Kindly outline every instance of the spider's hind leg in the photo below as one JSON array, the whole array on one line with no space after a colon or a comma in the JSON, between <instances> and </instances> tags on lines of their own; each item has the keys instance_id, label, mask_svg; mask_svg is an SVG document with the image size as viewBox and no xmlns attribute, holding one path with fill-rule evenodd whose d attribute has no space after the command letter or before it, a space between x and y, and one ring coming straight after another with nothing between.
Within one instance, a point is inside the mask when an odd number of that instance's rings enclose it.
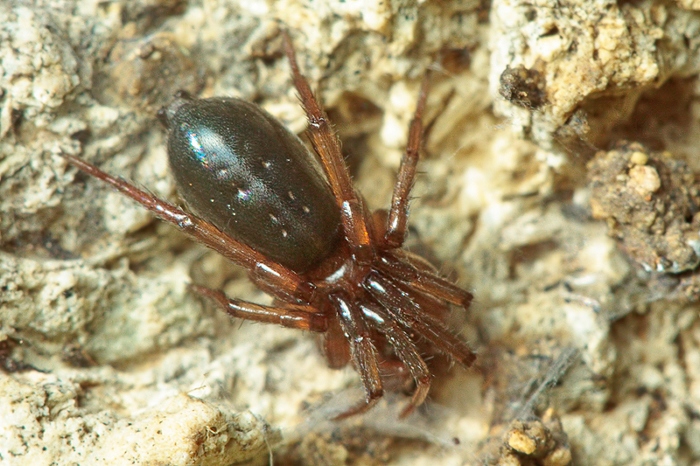
<instances>
[{"instance_id":1,"label":"spider's hind leg","mask_svg":"<svg viewBox=\"0 0 700 466\"><path fill-rule=\"evenodd\" d=\"M423 125L422 118L426 104L428 90L429 74L426 72L421 85L420 92L414 115L410 125L407 146L399 168L396 184L394 188L383 241L386 248L398 248L402 246L406 236L408 215L410 199L410 193L414 184L421 146L423 141Z\"/></svg>"},{"instance_id":2,"label":"spider's hind leg","mask_svg":"<svg viewBox=\"0 0 700 466\"><path fill-rule=\"evenodd\" d=\"M295 52L289 35L284 31L283 36L285 52L288 58L292 72L293 81L309 123L307 133L314 149L321 161L325 173L341 213L341 219L345 235L356 260L360 264L368 264L372 262L374 254L374 247L368 224L370 220L362 198L356 193L343 157L339 140L322 105L315 97L307 80L301 72L298 65Z\"/></svg>"}]
</instances>

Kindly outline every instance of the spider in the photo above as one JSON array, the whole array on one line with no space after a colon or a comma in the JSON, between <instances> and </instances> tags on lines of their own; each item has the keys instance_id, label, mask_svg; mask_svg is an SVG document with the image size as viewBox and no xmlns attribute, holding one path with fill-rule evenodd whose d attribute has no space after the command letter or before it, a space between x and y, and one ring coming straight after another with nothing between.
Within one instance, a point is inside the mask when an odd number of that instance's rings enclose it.
<instances>
[{"instance_id":1,"label":"spider","mask_svg":"<svg viewBox=\"0 0 700 466\"><path fill-rule=\"evenodd\" d=\"M443 321L451 303L468 309L473 295L439 276L434 268L423 258L401 249L406 235L410 191L414 182L423 132L422 117L427 97L428 75L424 77L389 209L370 213L362 196L354 189L336 135L323 108L300 71L290 36L283 32L284 49L291 68L293 82L308 120L307 132L317 157L293 134L259 106L234 98L195 99L181 91L158 115L168 130L168 155L178 190L188 207L187 211L163 200L76 157L63 154L66 160L81 170L105 182L198 241L247 269L251 281L275 299L271 307L226 297L221 291L191 284L191 290L214 301L232 317L321 333L323 350L331 367L340 368L352 362L362 381L366 398L338 416L337 420L367 411L382 397L384 390L380 368L384 362L399 363L415 381L414 394L400 415L405 417L424 402L431 384L431 373L419 351L420 340L468 368L476 358L470 347L449 330Z\"/></svg>"}]
</instances>

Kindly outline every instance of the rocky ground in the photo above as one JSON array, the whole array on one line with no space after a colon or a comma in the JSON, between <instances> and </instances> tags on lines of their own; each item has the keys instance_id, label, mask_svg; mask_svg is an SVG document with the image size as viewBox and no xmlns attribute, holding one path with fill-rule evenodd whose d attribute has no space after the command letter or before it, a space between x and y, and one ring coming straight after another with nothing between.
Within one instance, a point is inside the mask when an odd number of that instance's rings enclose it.
<instances>
[{"instance_id":1,"label":"rocky ground","mask_svg":"<svg viewBox=\"0 0 700 466\"><path fill-rule=\"evenodd\" d=\"M695 274L700 260L699 210L700 132L700 3L694 0L617 2L610 0L315 1L157 0L124 1L12 0L0 4L0 458L1 464L81 464L407 464L598 465L695 464L700 461L700 281ZM335 123L355 181L373 209L387 206L424 71L432 69L425 146L411 212L409 245L476 296L469 313L454 312L451 325L479 354L474 369L438 369L427 404L405 420L396 416L408 397L392 392L371 413L342 422L327 421L330 414L362 397L356 372L329 370L312 334L232 320L188 291L190 281L225 290L229 295L264 303L270 300L247 280L244 271L157 221L137 205L69 166L59 154L75 154L174 202L179 202L167 167L163 131L154 114L180 89L202 96L236 96L255 101L300 134L306 126L281 48L280 28L289 29L302 66Z\"/></svg>"}]
</instances>

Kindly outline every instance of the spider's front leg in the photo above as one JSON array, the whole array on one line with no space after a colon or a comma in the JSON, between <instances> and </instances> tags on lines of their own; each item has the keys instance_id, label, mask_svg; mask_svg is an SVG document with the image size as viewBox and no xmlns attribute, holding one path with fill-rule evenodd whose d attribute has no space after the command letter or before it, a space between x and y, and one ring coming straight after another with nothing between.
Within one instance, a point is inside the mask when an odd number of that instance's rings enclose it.
<instances>
[{"instance_id":1,"label":"spider's front leg","mask_svg":"<svg viewBox=\"0 0 700 466\"><path fill-rule=\"evenodd\" d=\"M331 301L337 309L341 327L350 344L351 354L355 367L359 374L365 391L366 397L365 401L355 406L335 417L336 421L342 419L365 412L375 405L383 395L383 386L380 374L376 348L360 308L356 303L343 292L337 292L330 295Z\"/></svg>"},{"instance_id":2,"label":"spider's front leg","mask_svg":"<svg viewBox=\"0 0 700 466\"><path fill-rule=\"evenodd\" d=\"M401 412L400 417L406 417L422 404L427 396L431 383L431 374L416 345L402 328L396 324L389 314L379 306L369 303L365 303L361 306L363 313L380 333L384 335L393 348L399 363L408 370L415 383L415 390L411 401Z\"/></svg>"},{"instance_id":3,"label":"spider's front leg","mask_svg":"<svg viewBox=\"0 0 700 466\"><path fill-rule=\"evenodd\" d=\"M415 292L400 283L388 278L377 272L371 272L363 285L367 291L388 312L392 319L403 327L421 336L431 342L437 349L453 358L465 368L470 367L477 357L469 346L451 333L444 323L436 319L418 305L411 297Z\"/></svg>"}]
</instances>

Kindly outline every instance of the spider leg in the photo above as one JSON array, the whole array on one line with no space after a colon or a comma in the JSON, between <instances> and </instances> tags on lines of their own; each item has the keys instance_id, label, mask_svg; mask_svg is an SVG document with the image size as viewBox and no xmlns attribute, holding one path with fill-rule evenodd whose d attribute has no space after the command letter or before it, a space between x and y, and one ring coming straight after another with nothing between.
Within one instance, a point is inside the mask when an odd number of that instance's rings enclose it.
<instances>
[{"instance_id":1,"label":"spider leg","mask_svg":"<svg viewBox=\"0 0 700 466\"><path fill-rule=\"evenodd\" d=\"M341 212L341 217L344 231L357 262L361 264L368 264L372 261L373 251L365 208L361 198L357 194L353 186L345 164L338 138L331 126L327 115L320 103L316 100L308 82L300 71L291 39L287 33L283 31L284 47L292 72L293 81L299 95L300 100L308 119L309 125L307 132L315 152L319 155L326 175Z\"/></svg>"},{"instance_id":2,"label":"spider leg","mask_svg":"<svg viewBox=\"0 0 700 466\"><path fill-rule=\"evenodd\" d=\"M338 319L330 319L328 330L322 335L322 349L330 368L337 369L345 367L351 359L351 353L350 344L342 328Z\"/></svg>"},{"instance_id":3,"label":"spider leg","mask_svg":"<svg viewBox=\"0 0 700 466\"><path fill-rule=\"evenodd\" d=\"M410 402L401 412L400 417L405 417L414 411L416 407L422 404L427 396L431 383L431 377L430 372L425 362L421 357L416 346L403 329L397 325L388 313L379 306L365 303L361 306L364 315L371 320L375 328L384 335L392 346L398 358L408 370L415 381L416 387Z\"/></svg>"},{"instance_id":4,"label":"spider leg","mask_svg":"<svg viewBox=\"0 0 700 466\"><path fill-rule=\"evenodd\" d=\"M277 263L271 261L260 253L220 231L212 224L165 201L119 178L113 177L95 166L79 158L66 154L61 154L67 161L86 173L107 183L155 214L158 218L173 225L197 241L216 251L230 260L248 269L252 279L266 291L288 302L310 302L316 287L302 280L296 273Z\"/></svg>"},{"instance_id":5,"label":"spider leg","mask_svg":"<svg viewBox=\"0 0 700 466\"><path fill-rule=\"evenodd\" d=\"M366 325L361 309L341 291L330 295L330 300L336 305L341 326L347 338L350 342L351 353L354 364L361 378L366 396L365 401L336 416L336 420L342 419L365 412L377 403L383 394L383 387L380 374L376 350L373 344L370 332Z\"/></svg>"},{"instance_id":6,"label":"spider leg","mask_svg":"<svg viewBox=\"0 0 700 466\"><path fill-rule=\"evenodd\" d=\"M216 302L224 311L232 317L259 322L279 324L284 327L319 332L325 332L328 327L328 320L324 314L318 312L310 306L296 306L278 307L261 305L235 299L228 298L220 291L197 285L189 285L193 291Z\"/></svg>"},{"instance_id":7,"label":"spider leg","mask_svg":"<svg viewBox=\"0 0 700 466\"><path fill-rule=\"evenodd\" d=\"M472 302L473 296L470 292L464 290L438 275L427 270L420 269L390 254L386 254L381 257L378 268L385 271L388 275L399 280L410 287L460 306L467 310Z\"/></svg>"},{"instance_id":8,"label":"spider leg","mask_svg":"<svg viewBox=\"0 0 700 466\"><path fill-rule=\"evenodd\" d=\"M450 332L443 323L431 316L411 299L409 290L404 289L400 284L385 277L373 270L364 281L363 286L389 313L393 320L397 321L404 327L415 332L429 341L437 348L453 358L464 367L470 367L476 358L469 346Z\"/></svg>"},{"instance_id":9,"label":"spider leg","mask_svg":"<svg viewBox=\"0 0 700 466\"><path fill-rule=\"evenodd\" d=\"M390 248L397 248L401 247L405 239L407 227L407 222L411 189L413 188L423 135L422 117L428 92L428 76L427 72L422 82L416 109L412 120L410 124L407 147L398 172L397 181L393 192L384 239L384 244Z\"/></svg>"}]
</instances>

